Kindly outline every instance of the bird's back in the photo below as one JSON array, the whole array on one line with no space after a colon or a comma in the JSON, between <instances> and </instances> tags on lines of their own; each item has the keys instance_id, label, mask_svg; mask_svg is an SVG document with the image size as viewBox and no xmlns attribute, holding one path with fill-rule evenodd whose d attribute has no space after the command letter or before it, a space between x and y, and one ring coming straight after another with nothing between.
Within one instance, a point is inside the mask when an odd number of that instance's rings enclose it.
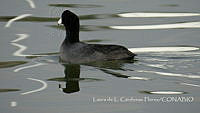
<instances>
[{"instance_id":1,"label":"bird's back","mask_svg":"<svg viewBox=\"0 0 200 113\"><path fill-rule=\"evenodd\" d=\"M129 59L134 57L135 55L135 54L131 52L126 48L122 46L118 45L109 45L93 44L89 44L89 46L95 50L95 51L103 54L104 57L105 55L105 60L109 60L124 59Z\"/></svg>"},{"instance_id":2,"label":"bird's back","mask_svg":"<svg viewBox=\"0 0 200 113\"><path fill-rule=\"evenodd\" d=\"M66 62L73 63L84 63L96 61L105 60L110 60L127 59L132 59L135 55L135 54L129 51L129 50L122 46L116 45L110 45L92 44L88 44L80 42L72 44L68 45L64 44L61 46L60 52L60 56L61 60Z\"/></svg>"}]
</instances>

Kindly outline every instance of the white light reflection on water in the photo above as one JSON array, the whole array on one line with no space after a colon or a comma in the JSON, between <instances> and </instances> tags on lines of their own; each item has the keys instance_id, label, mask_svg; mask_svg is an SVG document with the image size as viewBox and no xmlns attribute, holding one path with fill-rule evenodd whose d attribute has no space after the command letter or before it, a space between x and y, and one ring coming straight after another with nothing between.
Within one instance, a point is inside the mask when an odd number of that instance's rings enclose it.
<instances>
[{"instance_id":1,"label":"white light reflection on water","mask_svg":"<svg viewBox=\"0 0 200 113\"><path fill-rule=\"evenodd\" d=\"M30 78L26 78L33 81L36 81L42 83L43 86L42 87L35 90L32 90L27 92L21 93L21 95L25 95L37 92L41 91L47 88L47 86L48 86L46 82L38 79Z\"/></svg>"},{"instance_id":2,"label":"white light reflection on water","mask_svg":"<svg viewBox=\"0 0 200 113\"><path fill-rule=\"evenodd\" d=\"M141 77L137 77L132 76L128 77L128 79L133 80L150 80L150 78Z\"/></svg>"},{"instance_id":3,"label":"white light reflection on water","mask_svg":"<svg viewBox=\"0 0 200 113\"><path fill-rule=\"evenodd\" d=\"M147 13L140 12L136 13L125 13L117 14L118 16L123 17L144 17L142 18L149 17L181 17L196 16L200 16L200 13L164 13L166 12L160 13Z\"/></svg>"},{"instance_id":4,"label":"white light reflection on water","mask_svg":"<svg viewBox=\"0 0 200 113\"><path fill-rule=\"evenodd\" d=\"M155 29L173 29L188 28L200 28L200 23L199 21L197 22L185 22L181 23L167 24L150 25L144 25L128 26L108 26L112 29L119 29L124 30L122 29L127 30L138 30L136 29L140 30L144 29L142 30Z\"/></svg>"},{"instance_id":5,"label":"white light reflection on water","mask_svg":"<svg viewBox=\"0 0 200 113\"><path fill-rule=\"evenodd\" d=\"M179 84L184 85L196 87L200 87L200 85L188 83L181 83Z\"/></svg>"},{"instance_id":6,"label":"white light reflection on water","mask_svg":"<svg viewBox=\"0 0 200 113\"><path fill-rule=\"evenodd\" d=\"M157 68L163 69L167 69L167 67L163 64L144 64L147 66Z\"/></svg>"},{"instance_id":7,"label":"white light reflection on water","mask_svg":"<svg viewBox=\"0 0 200 113\"><path fill-rule=\"evenodd\" d=\"M36 8L35 4L33 0L24 0L28 2L31 8Z\"/></svg>"},{"instance_id":8,"label":"white light reflection on water","mask_svg":"<svg viewBox=\"0 0 200 113\"><path fill-rule=\"evenodd\" d=\"M18 36L17 39L16 39L12 41L11 42L12 45L18 47L19 49L12 54L15 56L25 57L30 56L49 56L47 55L31 55L23 54L23 53L27 48L27 46L21 44L15 43L17 42L25 39L29 37L29 35L27 34L15 34Z\"/></svg>"},{"instance_id":9,"label":"white light reflection on water","mask_svg":"<svg viewBox=\"0 0 200 113\"><path fill-rule=\"evenodd\" d=\"M195 47L146 47L144 48L128 48L128 50L134 53L139 53L154 52L179 52L190 51L199 50L199 48Z\"/></svg>"},{"instance_id":10,"label":"white light reflection on water","mask_svg":"<svg viewBox=\"0 0 200 113\"><path fill-rule=\"evenodd\" d=\"M10 104L11 107L16 107L17 106L17 102L16 101L12 101Z\"/></svg>"},{"instance_id":11,"label":"white light reflection on water","mask_svg":"<svg viewBox=\"0 0 200 113\"><path fill-rule=\"evenodd\" d=\"M27 47L26 46L15 43L11 43L12 45L18 47L19 49L12 54L15 56L24 56L22 57L27 56L29 56L21 53L27 49Z\"/></svg>"},{"instance_id":12,"label":"white light reflection on water","mask_svg":"<svg viewBox=\"0 0 200 113\"><path fill-rule=\"evenodd\" d=\"M14 43L17 42L21 40L23 40L29 37L29 35L27 34L15 34L19 37L18 38L10 42Z\"/></svg>"},{"instance_id":13,"label":"white light reflection on water","mask_svg":"<svg viewBox=\"0 0 200 113\"><path fill-rule=\"evenodd\" d=\"M44 65L48 65L44 63L37 63L37 64L26 66L15 69L14 72L18 72L25 69L36 67Z\"/></svg>"},{"instance_id":14,"label":"white light reflection on water","mask_svg":"<svg viewBox=\"0 0 200 113\"><path fill-rule=\"evenodd\" d=\"M153 91L148 93L153 94L167 95L173 95L184 94L184 92L174 91Z\"/></svg>"},{"instance_id":15,"label":"white light reflection on water","mask_svg":"<svg viewBox=\"0 0 200 113\"><path fill-rule=\"evenodd\" d=\"M10 27L12 23L16 21L27 17L32 16L32 14L23 14L21 15L20 15L14 18L9 20L4 27L6 27L6 28Z\"/></svg>"},{"instance_id":16,"label":"white light reflection on water","mask_svg":"<svg viewBox=\"0 0 200 113\"><path fill-rule=\"evenodd\" d=\"M165 72L151 71L141 70L137 70L137 72L146 73L151 73L160 75L165 76L178 77L191 78L196 79L194 78L199 79L200 77L200 75L189 75L183 74L173 73Z\"/></svg>"}]
</instances>

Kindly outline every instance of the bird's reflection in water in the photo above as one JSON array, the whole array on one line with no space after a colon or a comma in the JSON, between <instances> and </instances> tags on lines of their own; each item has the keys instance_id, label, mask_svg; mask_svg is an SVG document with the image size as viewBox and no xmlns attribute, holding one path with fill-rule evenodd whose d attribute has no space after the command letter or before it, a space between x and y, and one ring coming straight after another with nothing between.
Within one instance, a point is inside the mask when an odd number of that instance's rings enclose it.
<instances>
[{"instance_id":1,"label":"bird's reflection in water","mask_svg":"<svg viewBox=\"0 0 200 113\"><path fill-rule=\"evenodd\" d=\"M78 64L67 64L69 65L64 65L65 69L64 71L65 75L66 87L64 88L62 88L62 91L65 93L74 93L80 91L79 85L80 75L80 65ZM58 86L61 88L60 85Z\"/></svg>"},{"instance_id":2,"label":"bird's reflection in water","mask_svg":"<svg viewBox=\"0 0 200 113\"><path fill-rule=\"evenodd\" d=\"M124 69L123 66L126 64L134 63L136 60L130 59L132 60L113 60L105 61L101 61L91 62L83 65L85 65L95 67L101 70L102 69L106 69L117 70L121 70L125 71L128 69Z\"/></svg>"},{"instance_id":3,"label":"bird's reflection in water","mask_svg":"<svg viewBox=\"0 0 200 113\"><path fill-rule=\"evenodd\" d=\"M94 81L101 81L104 79L90 78L80 78L80 71L81 65L90 66L102 71L103 72L109 75L111 75L115 77L123 78L127 78L130 77L130 76L115 72L115 70L127 71L129 69L125 69L122 67L126 64L134 63L134 60L115 60L111 61L103 61L93 62L85 64L61 64L63 65L65 69L64 70L65 77L53 78L47 79L50 81L66 82L66 86L64 87L62 87L59 83L59 88L62 89L63 92L69 94L73 93L78 92L80 91L79 82L81 81L85 81L89 82Z\"/></svg>"}]
</instances>

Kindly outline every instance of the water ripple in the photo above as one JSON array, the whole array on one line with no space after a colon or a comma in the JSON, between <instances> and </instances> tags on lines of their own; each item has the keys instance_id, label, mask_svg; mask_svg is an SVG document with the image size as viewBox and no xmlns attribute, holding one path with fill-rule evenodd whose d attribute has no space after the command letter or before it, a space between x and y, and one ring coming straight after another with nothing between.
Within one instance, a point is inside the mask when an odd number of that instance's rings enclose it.
<instances>
[{"instance_id":1,"label":"water ripple","mask_svg":"<svg viewBox=\"0 0 200 113\"><path fill-rule=\"evenodd\" d=\"M138 70L137 72L150 73L161 75L165 76L178 77L191 78L192 78L195 79L193 78L199 79L200 77L200 75L191 75L181 74L173 73L165 72L151 71L142 70Z\"/></svg>"},{"instance_id":2,"label":"water ripple","mask_svg":"<svg viewBox=\"0 0 200 113\"><path fill-rule=\"evenodd\" d=\"M146 47L144 48L128 48L131 52L135 53L139 53L154 52L179 52L190 51L199 50L200 48L196 47Z\"/></svg>"},{"instance_id":3,"label":"water ripple","mask_svg":"<svg viewBox=\"0 0 200 113\"><path fill-rule=\"evenodd\" d=\"M105 14L95 14L83 15L79 15L80 20L88 20L101 19L118 18L131 18L129 17L138 18L161 18L159 17L166 18L185 17L200 16L200 13L169 13L163 12L157 13L151 12L153 13L143 12L144 13L139 12L135 12L133 13L121 13ZM59 20L60 17L38 17L30 16L33 14L22 14L24 15L14 16L0 16L0 21L6 21L10 20L15 21L19 21L26 22L24 21L37 22L53 22ZM61 5L63 5L62 3Z\"/></svg>"},{"instance_id":4,"label":"water ripple","mask_svg":"<svg viewBox=\"0 0 200 113\"><path fill-rule=\"evenodd\" d=\"M164 65L166 64L143 64L150 67L163 69L167 69L168 68Z\"/></svg>"},{"instance_id":5,"label":"water ripple","mask_svg":"<svg viewBox=\"0 0 200 113\"><path fill-rule=\"evenodd\" d=\"M0 93L5 92L11 92L20 91L20 89L0 89Z\"/></svg>"},{"instance_id":6,"label":"water ripple","mask_svg":"<svg viewBox=\"0 0 200 113\"><path fill-rule=\"evenodd\" d=\"M18 47L20 49L16 51L12 54L15 56L23 56L23 57L28 55L23 54L21 53L27 49L27 47L26 46L15 43L11 43L12 45Z\"/></svg>"},{"instance_id":7,"label":"water ripple","mask_svg":"<svg viewBox=\"0 0 200 113\"><path fill-rule=\"evenodd\" d=\"M26 66L15 69L14 72L18 72L25 69L36 67L44 65L47 65L44 63L37 63L37 64Z\"/></svg>"},{"instance_id":8,"label":"water ripple","mask_svg":"<svg viewBox=\"0 0 200 113\"><path fill-rule=\"evenodd\" d=\"M31 8L36 8L35 4L33 0L24 0L28 2Z\"/></svg>"},{"instance_id":9,"label":"water ripple","mask_svg":"<svg viewBox=\"0 0 200 113\"><path fill-rule=\"evenodd\" d=\"M185 94L187 92L177 91L141 91L141 93L153 94L164 95L176 95Z\"/></svg>"},{"instance_id":10,"label":"water ripple","mask_svg":"<svg viewBox=\"0 0 200 113\"><path fill-rule=\"evenodd\" d=\"M61 82L72 81L76 82L75 81L87 82L91 82L104 81L104 79L94 78L72 78L68 79L70 78L61 77L57 77L55 78L51 78L47 80L50 81L54 81Z\"/></svg>"},{"instance_id":11,"label":"water ripple","mask_svg":"<svg viewBox=\"0 0 200 113\"><path fill-rule=\"evenodd\" d=\"M17 42L21 40L23 40L29 37L29 35L27 34L15 34L19 37L18 38L10 42L13 42L11 44L14 46L18 47L19 49L12 54L15 56L27 57L30 56L49 56L47 55L27 55L22 53L27 49L27 46L16 43Z\"/></svg>"},{"instance_id":12,"label":"water ripple","mask_svg":"<svg viewBox=\"0 0 200 113\"><path fill-rule=\"evenodd\" d=\"M25 61L3 61L5 62L0 62L0 68L8 68L17 66L22 65L28 63Z\"/></svg>"},{"instance_id":13,"label":"water ripple","mask_svg":"<svg viewBox=\"0 0 200 113\"><path fill-rule=\"evenodd\" d=\"M10 42L14 43L17 42L21 40L23 40L29 37L29 35L27 34L15 34L19 37L18 38Z\"/></svg>"},{"instance_id":14,"label":"water ripple","mask_svg":"<svg viewBox=\"0 0 200 113\"><path fill-rule=\"evenodd\" d=\"M200 85L187 83L181 83L179 84L184 85L196 87L200 87Z\"/></svg>"},{"instance_id":15,"label":"water ripple","mask_svg":"<svg viewBox=\"0 0 200 113\"><path fill-rule=\"evenodd\" d=\"M14 18L9 20L4 27L8 28L9 27L10 27L13 22L30 16L33 14L23 14L21 15L20 15Z\"/></svg>"},{"instance_id":16,"label":"water ripple","mask_svg":"<svg viewBox=\"0 0 200 113\"><path fill-rule=\"evenodd\" d=\"M150 80L150 78L143 77L139 77L132 76L128 77L128 79L133 80Z\"/></svg>"},{"instance_id":17,"label":"water ripple","mask_svg":"<svg viewBox=\"0 0 200 113\"><path fill-rule=\"evenodd\" d=\"M116 72L105 69L99 69L102 71L108 74L112 75L116 77L122 78L126 78L132 80L151 80L151 78L142 77L132 76L127 75Z\"/></svg>"},{"instance_id":18,"label":"water ripple","mask_svg":"<svg viewBox=\"0 0 200 113\"><path fill-rule=\"evenodd\" d=\"M131 26L108 26L112 29L116 29L127 30L139 30L144 29L142 30L155 29L174 29L189 28L200 28L200 21L196 21L198 22L184 22L182 23L168 24L152 25L147 25Z\"/></svg>"},{"instance_id":19,"label":"water ripple","mask_svg":"<svg viewBox=\"0 0 200 113\"><path fill-rule=\"evenodd\" d=\"M143 12L139 13L141 12L138 12L134 13L124 13L118 14L118 16L123 17L144 17L142 18L151 17L181 17L196 16L200 16L200 13L141 13Z\"/></svg>"},{"instance_id":20,"label":"water ripple","mask_svg":"<svg viewBox=\"0 0 200 113\"><path fill-rule=\"evenodd\" d=\"M14 46L19 47L19 50L16 51L12 54L15 56L27 56L21 53L27 49L27 47L26 46L18 44L19 43L15 43L21 40L23 40L29 37L29 35L27 34L15 34L19 37L18 38L10 42L13 42L11 44Z\"/></svg>"},{"instance_id":21,"label":"water ripple","mask_svg":"<svg viewBox=\"0 0 200 113\"><path fill-rule=\"evenodd\" d=\"M30 78L26 78L33 81L36 81L42 83L43 86L41 88L34 90L29 91L27 92L21 93L21 95L25 95L37 92L41 91L47 88L47 86L48 86L46 82L38 79Z\"/></svg>"},{"instance_id":22,"label":"water ripple","mask_svg":"<svg viewBox=\"0 0 200 113\"><path fill-rule=\"evenodd\" d=\"M63 7L76 8L91 8L102 7L104 7L100 5L88 4L65 4L61 3L63 4L50 4L47 6L59 7Z\"/></svg>"}]
</instances>

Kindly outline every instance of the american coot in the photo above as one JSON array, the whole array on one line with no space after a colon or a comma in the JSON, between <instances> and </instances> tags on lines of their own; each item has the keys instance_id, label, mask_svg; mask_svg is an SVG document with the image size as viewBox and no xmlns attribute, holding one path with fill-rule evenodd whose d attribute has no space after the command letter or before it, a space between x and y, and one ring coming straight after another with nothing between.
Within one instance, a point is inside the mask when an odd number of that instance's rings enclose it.
<instances>
[{"instance_id":1,"label":"american coot","mask_svg":"<svg viewBox=\"0 0 200 113\"><path fill-rule=\"evenodd\" d=\"M62 14L61 18L58 22L58 24L63 24L66 30L66 37L62 44L60 48L60 58L62 62L73 63L75 64L80 63L86 63L95 61L106 60L110 60L129 59L133 59L135 55L135 54L131 52L126 48L122 46L116 45L112 45L92 44L87 44L79 41L79 29L80 25L79 23L79 19L77 15L68 10L65 10Z\"/></svg>"}]
</instances>

